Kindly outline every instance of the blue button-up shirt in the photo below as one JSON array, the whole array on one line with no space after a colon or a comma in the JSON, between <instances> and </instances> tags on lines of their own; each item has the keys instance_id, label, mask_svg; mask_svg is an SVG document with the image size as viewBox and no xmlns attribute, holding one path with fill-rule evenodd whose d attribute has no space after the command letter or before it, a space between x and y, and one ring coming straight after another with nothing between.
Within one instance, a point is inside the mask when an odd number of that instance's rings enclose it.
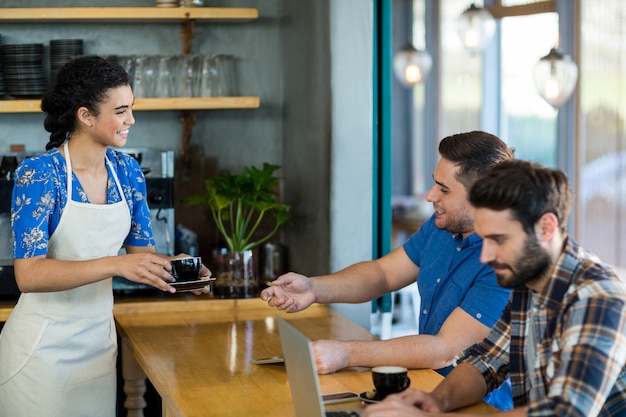
<instances>
[{"instance_id":1,"label":"blue button-up shirt","mask_svg":"<svg viewBox=\"0 0 626 417\"><path fill-rule=\"evenodd\" d=\"M419 334L437 335L445 321L455 308L459 307L480 322L490 328L498 321L508 300L510 290L500 287L492 268L480 262L480 255L482 247L482 239L477 235L473 234L464 239L460 234L455 234L436 228L433 214L403 246L408 256L420 269L417 281L421 302L421 313L419 319ZM502 410L512 408L510 385L507 381L501 388L490 393L484 400ZM453 367L449 367L436 370L446 376Z\"/></svg>"},{"instance_id":2,"label":"blue button-up shirt","mask_svg":"<svg viewBox=\"0 0 626 417\"><path fill-rule=\"evenodd\" d=\"M437 334L445 321L455 308L459 307L485 325L490 328L497 322L508 300L510 290L499 286L492 268L480 262L480 254L482 247L482 239L474 233L463 240L461 234L454 234L437 228L434 224L434 215L404 244L404 249L408 256L420 269L417 283L421 300L421 312L419 320L419 330L421 334Z\"/></svg>"}]
</instances>

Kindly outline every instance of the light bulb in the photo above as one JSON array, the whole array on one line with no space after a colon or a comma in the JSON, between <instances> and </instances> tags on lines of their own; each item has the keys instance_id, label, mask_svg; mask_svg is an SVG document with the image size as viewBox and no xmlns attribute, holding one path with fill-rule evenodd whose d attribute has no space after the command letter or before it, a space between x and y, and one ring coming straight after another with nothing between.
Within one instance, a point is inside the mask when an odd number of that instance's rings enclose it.
<instances>
[{"instance_id":1,"label":"light bulb","mask_svg":"<svg viewBox=\"0 0 626 417\"><path fill-rule=\"evenodd\" d=\"M543 95L548 99L553 101L557 99L560 93L560 89L558 81L553 77L550 77L546 82L544 88Z\"/></svg>"},{"instance_id":2,"label":"light bulb","mask_svg":"<svg viewBox=\"0 0 626 417\"><path fill-rule=\"evenodd\" d=\"M422 80L422 72L418 66L413 64L411 64L406 67L404 74L404 77L406 81L410 84L415 84Z\"/></svg>"},{"instance_id":3,"label":"light bulb","mask_svg":"<svg viewBox=\"0 0 626 417\"><path fill-rule=\"evenodd\" d=\"M393 60L393 65L394 73L399 82L406 87L410 87L424 80L428 75L432 66L432 59L430 55L427 51L418 51L410 44L396 53Z\"/></svg>"},{"instance_id":4,"label":"light bulb","mask_svg":"<svg viewBox=\"0 0 626 417\"><path fill-rule=\"evenodd\" d=\"M476 29L474 28L468 28L463 38L464 46L470 50L474 50L478 49L478 46L480 42L479 35Z\"/></svg>"},{"instance_id":5,"label":"light bulb","mask_svg":"<svg viewBox=\"0 0 626 417\"><path fill-rule=\"evenodd\" d=\"M476 51L480 50L488 43L495 33L495 20L491 14L487 9L478 7L472 3L468 9L463 12L457 22L457 31L464 46L471 51Z\"/></svg>"},{"instance_id":6,"label":"light bulb","mask_svg":"<svg viewBox=\"0 0 626 417\"><path fill-rule=\"evenodd\" d=\"M567 101L573 92L576 85L578 74L578 67L568 55L564 55L554 48L546 56L542 57L535 66L533 74L536 87L541 97L555 108L559 107Z\"/></svg>"}]
</instances>

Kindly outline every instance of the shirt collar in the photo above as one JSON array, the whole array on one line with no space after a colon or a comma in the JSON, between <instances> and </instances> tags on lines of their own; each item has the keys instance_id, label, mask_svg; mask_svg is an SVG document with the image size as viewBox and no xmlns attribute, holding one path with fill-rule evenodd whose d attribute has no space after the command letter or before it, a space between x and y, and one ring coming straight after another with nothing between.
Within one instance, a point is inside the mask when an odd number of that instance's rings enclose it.
<instances>
[{"instance_id":1,"label":"shirt collar","mask_svg":"<svg viewBox=\"0 0 626 417\"><path fill-rule=\"evenodd\" d=\"M558 309L566 293L570 286L573 276L572 272L579 258L579 246L576 241L568 237L566 245L564 250L559 257L551 273L550 279L539 295L540 303L551 309Z\"/></svg>"},{"instance_id":2,"label":"shirt collar","mask_svg":"<svg viewBox=\"0 0 626 417\"><path fill-rule=\"evenodd\" d=\"M464 239L461 233L452 233L452 238L462 250L463 249L482 243L482 239L477 234L473 233L465 238Z\"/></svg>"}]
</instances>

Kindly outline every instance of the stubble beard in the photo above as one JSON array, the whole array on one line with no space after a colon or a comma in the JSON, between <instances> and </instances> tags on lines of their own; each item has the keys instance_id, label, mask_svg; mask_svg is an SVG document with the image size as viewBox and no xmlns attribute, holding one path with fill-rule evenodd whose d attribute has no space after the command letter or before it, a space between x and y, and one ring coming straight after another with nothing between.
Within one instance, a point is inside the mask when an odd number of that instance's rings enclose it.
<instances>
[{"instance_id":1,"label":"stubble beard","mask_svg":"<svg viewBox=\"0 0 626 417\"><path fill-rule=\"evenodd\" d=\"M473 231L474 223L471 217L466 215L460 216L446 212L445 211L446 221L442 223L438 221L441 219L435 219L435 226L440 229L447 231L451 233L461 233L459 234L467 233Z\"/></svg>"},{"instance_id":2,"label":"stubble beard","mask_svg":"<svg viewBox=\"0 0 626 417\"><path fill-rule=\"evenodd\" d=\"M514 261L512 266L508 264L502 264L495 262L490 262L489 265L495 268L507 268L511 273L507 275L496 272L496 275L499 285L505 288L516 288L526 286L540 279L546 275L551 267L552 260L548 252L542 247L534 236L527 236L520 254Z\"/></svg>"}]
</instances>

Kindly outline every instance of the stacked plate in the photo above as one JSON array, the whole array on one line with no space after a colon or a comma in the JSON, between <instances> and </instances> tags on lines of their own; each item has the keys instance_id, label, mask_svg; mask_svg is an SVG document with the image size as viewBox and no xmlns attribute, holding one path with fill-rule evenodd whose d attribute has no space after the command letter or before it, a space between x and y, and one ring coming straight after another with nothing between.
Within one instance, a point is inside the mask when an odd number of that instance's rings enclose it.
<instances>
[{"instance_id":1,"label":"stacked plate","mask_svg":"<svg viewBox=\"0 0 626 417\"><path fill-rule=\"evenodd\" d=\"M83 39L59 39L59 40L50 40L50 83L52 87L56 81L57 75L62 66L76 57L83 55Z\"/></svg>"},{"instance_id":2,"label":"stacked plate","mask_svg":"<svg viewBox=\"0 0 626 417\"><path fill-rule=\"evenodd\" d=\"M0 96L2 96L6 94L5 84L4 79L2 65L2 59L0 54ZM1 46L1 35L0 37L0 48Z\"/></svg>"},{"instance_id":3,"label":"stacked plate","mask_svg":"<svg viewBox=\"0 0 626 417\"><path fill-rule=\"evenodd\" d=\"M0 59L2 62L6 89L9 95L19 97L43 96L47 89L47 84L43 64L43 58L44 44L15 44L13 45L1 45Z\"/></svg>"}]
</instances>

